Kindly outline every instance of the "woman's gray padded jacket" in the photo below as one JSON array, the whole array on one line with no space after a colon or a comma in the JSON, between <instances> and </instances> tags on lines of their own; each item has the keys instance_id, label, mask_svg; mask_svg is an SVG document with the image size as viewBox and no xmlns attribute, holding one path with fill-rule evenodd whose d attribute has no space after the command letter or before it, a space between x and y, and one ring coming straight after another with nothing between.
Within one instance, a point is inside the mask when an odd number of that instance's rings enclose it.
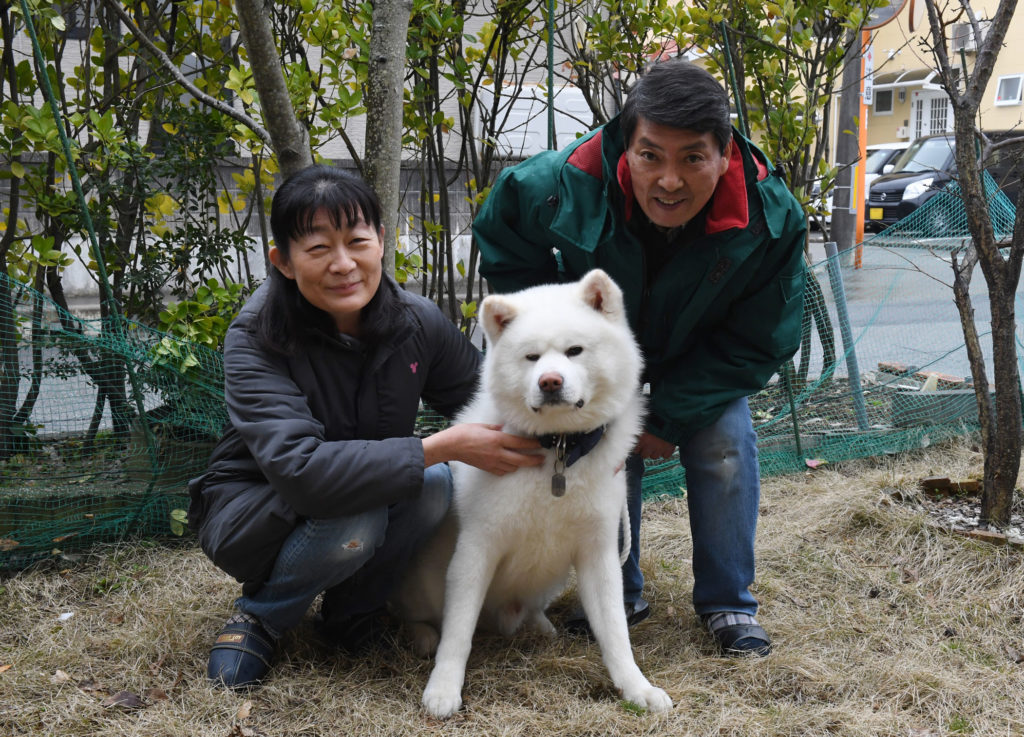
<instances>
[{"instance_id":1,"label":"woman's gray padded jacket","mask_svg":"<svg viewBox=\"0 0 1024 737\"><path fill-rule=\"evenodd\" d=\"M216 564L243 582L264 578L285 538L302 519L347 516L414 498L422 488L424 468L423 442L412 434L421 399L435 410L449 417L471 398L476 386L481 354L431 301L402 290L396 290L404 307L400 329L373 350L348 335L330 337L311 331L302 348L286 356L263 349L255 332L256 317L266 293L266 285L257 290L229 328L224 350L225 394L230 423L212 456L207 472L190 483L189 523L199 532L201 546Z\"/></svg>"}]
</instances>

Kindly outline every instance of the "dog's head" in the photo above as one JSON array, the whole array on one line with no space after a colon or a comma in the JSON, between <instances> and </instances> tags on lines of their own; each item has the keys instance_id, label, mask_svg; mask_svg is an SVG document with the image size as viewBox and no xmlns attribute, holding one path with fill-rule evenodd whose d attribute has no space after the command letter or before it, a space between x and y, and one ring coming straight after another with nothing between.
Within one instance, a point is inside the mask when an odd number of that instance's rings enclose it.
<instances>
[{"instance_id":1,"label":"dog's head","mask_svg":"<svg viewBox=\"0 0 1024 737\"><path fill-rule=\"evenodd\" d=\"M612 420L636 397L643 363L627 322L622 291L604 271L595 268L576 283L539 286L508 295L490 295L481 304L481 321L488 340L484 371L484 388L499 406L503 416L523 431L537 433L589 431Z\"/></svg>"}]
</instances>

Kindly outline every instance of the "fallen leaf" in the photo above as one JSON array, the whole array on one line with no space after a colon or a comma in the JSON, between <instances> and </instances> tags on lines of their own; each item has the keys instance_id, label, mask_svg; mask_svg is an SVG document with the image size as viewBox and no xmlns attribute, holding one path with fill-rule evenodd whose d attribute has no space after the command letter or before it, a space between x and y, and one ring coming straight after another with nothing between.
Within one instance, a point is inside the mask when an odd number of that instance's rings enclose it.
<instances>
[{"instance_id":1,"label":"fallen leaf","mask_svg":"<svg viewBox=\"0 0 1024 737\"><path fill-rule=\"evenodd\" d=\"M824 459L805 459L805 464L810 468L814 469L822 465L826 465L828 462Z\"/></svg>"},{"instance_id":2,"label":"fallen leaf","mask_svg":"<svg viewBox=\"0 0 1024 737\"><path fill-rule=\"evenodd\" d=\"M253 729L239 725L235 725L228 737L265 737L264 733L259 732Z\"/></svg>"},{"instance_id":3,"label":"fallen leaf","mask_svg":"<svg viewBox=\"0 0 1024 737\"><path fill-rule=\"evenodd\" d=\"M240 720L244 720L248 718L252 710L253 705L251 701L247 700L240 706L236 714L236 719Z\"/></svg>"},{"instance_id":4,"label":"fallen leaf","mask_svg":"<svg viewBox=\"0 0 1024 737\"><path fill-rule=\"evenodd\" d=\"M77 536L77 532L71 533L53 538L51 542L58 543L65 541L70 538Z\"/></svg>"},{"instance_id":5,"label":"fallen leaf","mask_svg":"<svg viewBox=\"0 0 1024 737\"><path fill-rule=\"evenodd\" d=\"M143 692L145 696L155 701L168 700L168 696L164 690L158 687L153 687Z\"/></svg>"},{"instance_id":6,"label":"fallen leaf","mask_svg":"<svg viewBox=\"0 0 1024 737\"><path fill-rule=\"evenodd\" d=\"M93 679L89 678L78 683L77 687L85 693L91 693L104 692L107 690L102 685L98 683Z\"/></svg>"},{"instance_id":7,"label":"fallen leaf","mask_svg":"<svg viewBox=\"0 0 1024 737\"><path fill-rule=\"evenodd\" d=\"M71 676L67 673L62 670L57 669L53 675L50 680L52 684L60 684L65 683L71 680Z\"/></svg>"},{"instance_id":8,"label":"fallen leaf","mask_svg":"<svg viewBox=\"0 0 1024 737\"><path fill-rule=\"evenodd\" d=\"M115 706L127 709L135 709L144 707L146 705L138 695L127 691L119 691L101 702L101 706L108 708Z\"/></svg>"},{"instance_id":9,"label":"fallen leaf","mask_svg":"<svg viewBox=\"0 0 1024 737\"><path fill-rule=\"evenodd\" d=\"M0 665L0 673L1 673L5 672L13 667L12 664L2 664L4 665Z\"/></svg>"},{"instance_id":10,"label":"fallen leaf","mask_svg":"<svg viewBox=\"0 0 1024 737\"><path fill-rule=\"evenodd\" d=\"M11 550L19 546L21 544L17 541L12 539L6 539L0 538L0 552L6 552Z\"/></svg>"}]
</instances>

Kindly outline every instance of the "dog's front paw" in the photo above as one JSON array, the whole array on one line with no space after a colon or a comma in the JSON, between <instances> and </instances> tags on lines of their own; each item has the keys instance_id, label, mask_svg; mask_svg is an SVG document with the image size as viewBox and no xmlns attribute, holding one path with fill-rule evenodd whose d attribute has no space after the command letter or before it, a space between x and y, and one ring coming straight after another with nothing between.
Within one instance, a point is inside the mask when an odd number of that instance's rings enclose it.
<instances>
[{"instance_id":1,"label":"dog's front paw","mask_svg":"<svg viewBox=\"0 0 1024 737\"><path fill-rule=\"evenodd\" d=\"M652 713L667 711L671 709L673 705L672 700L663 689L647 684L646 686L632 691L623 693L623 698L631 703L643 708Z\"/></svg>"},{"instance_id":2,"label":"dog's front paw","mask_svg":"<svg viewBox=\"0 0 1024 737\"><path fill-rule=\"evenodd\" d=\"M462 702L461 695L457 690L453 692L449 689L428 684L423 694L422 703L426 711L432 716L443 719L449 718L461 708Z\"/></svg>"}]
</instances>

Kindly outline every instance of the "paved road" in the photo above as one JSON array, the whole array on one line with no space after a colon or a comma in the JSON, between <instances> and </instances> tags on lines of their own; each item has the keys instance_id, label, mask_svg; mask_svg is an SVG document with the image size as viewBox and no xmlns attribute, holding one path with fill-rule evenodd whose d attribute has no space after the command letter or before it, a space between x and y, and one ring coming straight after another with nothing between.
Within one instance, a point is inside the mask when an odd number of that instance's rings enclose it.
<instances>
[{"instance_id":1,"label":"paved road","mask_svg":"<svg viewBox=\"0 0 1024 737\"><path fill-rule=\"evenodd\" d=\"M953 299L951 266L948 254L935 254L923 249L892 249L867 246L863 250L860 268L854 268L848 256L839 256L840 267L857 359L861 373L875 370L879 361L896 361L959 376L969 376L969 369L959 315ZM982 335L989 332L990 312L985 281L980 269L976 269L971 286L976 323ZM838 326L838 311L830 288L823 243L812 244L812 254L834 321ZM992 375L990 342L983 336L988 374ZM839 373L847 376L845 366Z\"/></svg>"}]
</instances>

